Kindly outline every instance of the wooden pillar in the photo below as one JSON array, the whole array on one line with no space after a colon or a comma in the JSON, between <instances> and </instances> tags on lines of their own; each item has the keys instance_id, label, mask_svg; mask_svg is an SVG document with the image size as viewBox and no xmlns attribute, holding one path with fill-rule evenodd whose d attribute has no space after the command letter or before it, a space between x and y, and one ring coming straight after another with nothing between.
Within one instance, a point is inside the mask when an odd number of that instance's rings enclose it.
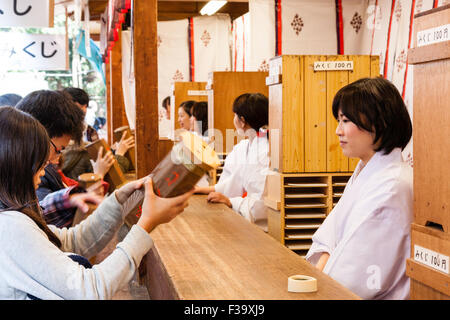
<instances>
[{"instance_id":1,"label":"wooden pillar","mask_svg":"<svg viewBox=\"0 0 450 320\"><path fill-rule=\"evenodd\" d=\"M114 130L123 126L129 126L126 116L123 94L122 83L122 57L121 34L121 29L118 34L119 34L118 41L116 41L113 48L111 52L110 65L111 63L110 72L111 100L111 104L110 108L111 112L111 125L108 129L108 135L113 140L109 141L110 145L114 142Z\"/></svg>"},{"instance_id":2,"label":"wooden pillar","mask_svg":"<svg viewBox=\"0 0 450 320\"><path fill-rule=\"evenodd\" d=\"M111 113L112 113L111 106L111 95L110 74L110 65L109 63L105 63L105 70L106 90L106 106L107 126L107 140L108 144L112 144L112 138L111 131L112 123L111 118L112 120Z\"/></svg>"},{"instance_id":3,"label":"wooden pillar","mask_svg":"<svg viewBox=\"0 0 450 320\"><path fill-rule=\"evenodd\" d=\"M135 130L137 162L136 175L138 179L147 175L155 168L159 161L158 107L158 78L157 55L157 0L135 0L133 16L134 22L134 53L135 75L136 103L136 130Z\"/></svg>"}]
</instances>

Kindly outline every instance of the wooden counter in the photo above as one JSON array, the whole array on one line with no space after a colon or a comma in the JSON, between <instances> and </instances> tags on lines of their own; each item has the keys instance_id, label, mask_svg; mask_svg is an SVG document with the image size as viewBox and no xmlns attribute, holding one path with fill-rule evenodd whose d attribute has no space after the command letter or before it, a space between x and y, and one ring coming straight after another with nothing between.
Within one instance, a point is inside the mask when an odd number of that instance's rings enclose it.
<instances>
[{"instance_id":1,"label":"wooden counter","mask_svg":"<svg viewBox=\"0 0 450 320\"><path fill-rule=\"evenodd\" d=\"M145 280L151 299L203 299L244 300L253 299L257 300L276 299L359 299L356 295L320 271L293 252L282 245L260 229L224 205L207 203L205 195L194 195L190 200L190 204L183 213L168 224L158 226L151 234L155 245L145 257L147 271ZM302 274L315 277L318 281L318 291L314 293L291 293L287 291L288 276Z\"/></svg>"}]
</instances>

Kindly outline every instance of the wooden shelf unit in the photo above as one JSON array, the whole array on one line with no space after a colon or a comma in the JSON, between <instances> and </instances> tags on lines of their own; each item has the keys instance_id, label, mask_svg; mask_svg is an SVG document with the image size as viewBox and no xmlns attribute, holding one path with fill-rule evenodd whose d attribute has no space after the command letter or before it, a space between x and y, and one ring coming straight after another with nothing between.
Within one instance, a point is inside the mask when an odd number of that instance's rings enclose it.
<instances>
[{"instance_id":1,"label":"wooden shelf unit","mask_svg":"<svg viewBox=\"0 0 450 320\"><path fill-rule=\"evenodd\" d=\"M343 173L296 173L282 174L273 172L268 178L268 191L267 196L264 200L269 212L268 215L269 234L278 240L287 247L303 257L304 257L311 246L313 233L319 228L326 217L340 198L347 182L352 174L351 172Z\"/></svg>"},{"instance_id":2,"label":"wooden shelf unit","mask_svg":"<svg viewBox=\"0 0 450 320\"><path fill-rule=\"evenodd\" d=\"M379 57L366 55L334 55L330 56L308 55L283 55L270 59L269 76L265 79L269 89L269 120L271 169L278 172L288 173L341 172L352 172L356 166L358 159L348 159L342 152L336 132L337 122L332 113L332 101L338 90L350 83L362 78L379 76ZM342 64L353 65L352 70L334 70L318 71L313 68L317 61L326 65Z\"/></svg>"},{"instance_id":3,"label":"wooden shelf unit","mask_svg":"<svg viewBox=\"0 0 450 320\"><path fill-rule=\"evenodd\" d=\"M450 129L448 125L450 118L448 95L450 95L450 41L444 36L448 31L448 24L450 24L450 4L417 14L414 20L414 42L421 41L408 51L408 63L414 65L414 115L413 119L414 161L414 221L411 227L411 258L407 260L406 274L411 278L411 300L431 299L435 300L442 299L450 300L450 272L449 268L450 244L450 212L448 204L450 169L448 165L450 155L447 151L450 147ZM430 40L443 40L432 44L424 42ZM418 37L420 31L423 36Z\"/></svg>"}]
</instances>

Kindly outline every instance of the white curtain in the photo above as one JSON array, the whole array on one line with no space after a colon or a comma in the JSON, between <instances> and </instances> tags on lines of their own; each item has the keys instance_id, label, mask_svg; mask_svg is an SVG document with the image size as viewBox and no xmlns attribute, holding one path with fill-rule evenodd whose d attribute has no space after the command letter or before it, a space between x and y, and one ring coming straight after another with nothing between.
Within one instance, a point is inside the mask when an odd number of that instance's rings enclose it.
<instances>
[{"instance_id":1,"label":"white curtain","mask_svg":"<svg viewBox=\"0 0 450 320\"><path fill-rule=\"evenodd\" d=\"M194 61L195 71L193 80L197 82L206 82L208 79L208 73L215 71L231 71L231 53L230 49L231 45L231 20L229 14L218 14L211 16L201 16L193 18L194 40L193 38L194 56Z\"/></svg>"},{"instance_id":2,"label":"white curtain","mask_svg":"<svg viewBox=\"0 0 450 320\"><path fill-rule=\"evenodd\" d=\"M132 53L132 31L122 31L121 37L122 53L122 87L124 99L125 109L128 122L131 130L135 129L136 116L135 111L135 86L134 65L134 61Z\"/></svg>"}]
</instances>

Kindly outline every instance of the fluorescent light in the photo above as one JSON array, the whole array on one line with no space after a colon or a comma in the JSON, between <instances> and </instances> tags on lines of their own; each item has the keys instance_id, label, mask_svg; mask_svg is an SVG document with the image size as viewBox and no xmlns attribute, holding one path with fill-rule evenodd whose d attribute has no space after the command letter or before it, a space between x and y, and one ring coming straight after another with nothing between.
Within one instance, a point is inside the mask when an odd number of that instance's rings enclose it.
<instances>
[{"instance_id":1,"label":"fluorescent light","mask_svg":"<svg viewBox=\"0 0 450 320\"><path fill-rule=\"evenodd\" d=\"M215 13L228 2L226 1L211 0L201 9L200 14L203 15L212 15Z\"/></svg>"}]
</instances>

